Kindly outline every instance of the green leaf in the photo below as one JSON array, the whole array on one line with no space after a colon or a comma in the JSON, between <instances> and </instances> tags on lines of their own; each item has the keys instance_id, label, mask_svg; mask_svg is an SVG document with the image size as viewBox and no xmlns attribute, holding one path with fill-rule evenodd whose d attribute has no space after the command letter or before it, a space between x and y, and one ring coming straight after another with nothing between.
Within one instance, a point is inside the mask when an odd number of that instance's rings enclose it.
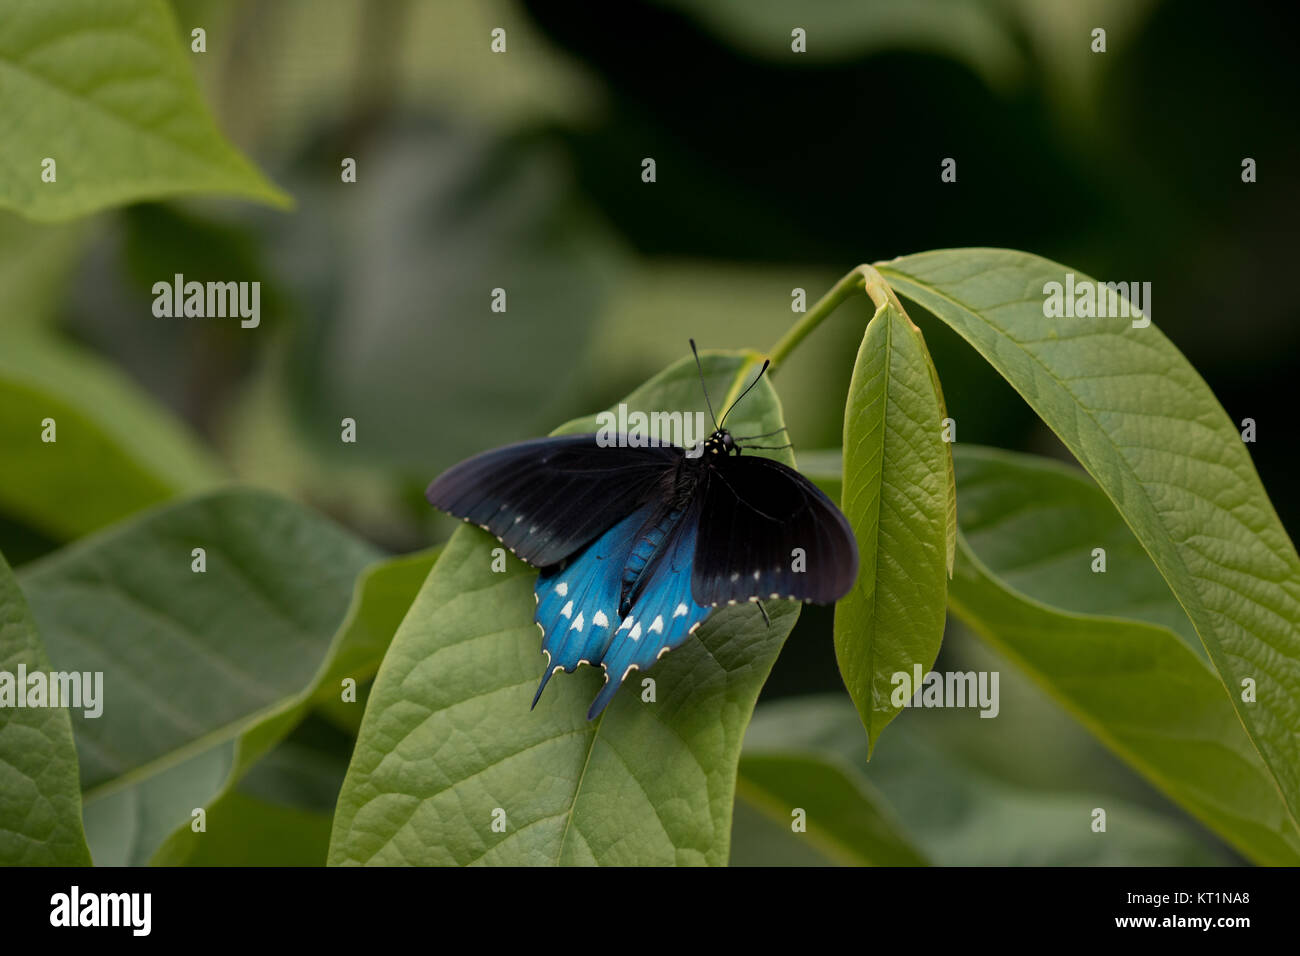
<instances>
[{"instance_id":1,"label":"green leaf","mask_svg":"<svg viewBox=\"0 0 1300 956\"><path fill-rule=\"evenodd\" d=\"M655 664L656 702L643 702L636 681L624 689L596 721L585 720L586 709L601 684L599 672L589 668L553 679L533 712L528 705L543 671L538 630L532 620L534 571L513 560L503 574L492 572L494 540L474 527L457 530L403 623L376 679L336 814L329 861L335 864L721 864L727 861L739 747L758 691L798 614L797 603L770 602L771 628L752 605L725 608L709 618L696 637ZM694 365L689 359L678 362L627 398L629 410L704 410ZM757 354L717 353L703 356L709 392L720 406L757 372ZM770 431L781 425L779 402L765 379L728 420L740 434ZM594 418L568 424L563 431L594 431ZM493 829L494 819L504 821L504 833Z\"/></svg>"},{"instance_id":2,"label":"green leaf","mask_svg":"<svg viewBox=\"0 0 1300 956\"><path fill-rule=\"evenodd\" d=\"M21 335L0 340L0 446L6 450L0 461L0 509L55 537L67 540L100 528L131 513L174 496L210 488L225 479L221 468L184 428L108 364L46 337ZM47 434L47 419L53 419L53 436Z\"/></svg>"},{"instance_id":3,"label":"green leaf","mask_svg":"<svg viewBox=\"0 0 1300 956\"><path fill-rule=\"evenodd\" d=\"M1260 482L1241 437L1201 377L1154 325L1136 329L1129 318L1052 318L1045 315L1047 283L1066 283L1068 268L1041 258L1009 250L941 250L898 259L877 267L896 289L953 327L1011 383L1096 480L1124 517L1188 614L1237 713L1278 784L1294 822L1300 814L1300 560ZM1247 680L1255 682L1255 701L1241 700ZM1075 273L1075 285L1093 280Z\"/></svg>"},{"instance_id":4,"label":"green leaf","mask_svg":"<svg viewBox=\"0 0 1300 956\"><path fill-rule=\"evenodd\" d=\"M1109 502L1081 472L1047 460L974 447L956 449L964 531L950 597L954 613L1027 672L1102 741L1169 796L1252 859L1270 865L1300 864L1300 838L1270 774L1236 717L1219 681L1187 636L1180 638L1169 621L1183 615L1171 593ZM1107 572L1091 572L1093 547L1106 549Z\"/></svg>"},{"instance_id":5,"label":"green leaf","mask_svg":"<svg viewBox=\"0 0 1300 956\"><path fill-rule=\"evenodd\" d=\"M806 840L828 859L846 865L920 866L928 862L904 833L892 810L870 783L832 757L783 749L763 750L760 744L742 752L736 798L790 831L796 808L805 812Z\"/></svg>"},{"instance_id":6,"label":"green leaf","mask_svg":"<svg viewBox=\"0 0 1300 956\"><path fill-rule=\"evenodd\" d=\"M374 676L400 623L435 562L439 549L433 549L376 563L365 569L356 581L350 607L312 681L275 711L259 720L235 741L234 755L220 790L206 801L210 812L226 817L234 813L225 806L230 800L240 801L237 788L254 769L263 770L262 760L296 725L300 724L314 705L337 702L340 707L362 708L360 694L343 699L343 680L352 680L354 689ZM154 855L152 863L163 865L199 865L213 853L200 845L207 842L204 833L196 833L188 826L179 826ZM327 832L323 846L329 846ZM325 862L323 849L319 863Z\"/></svg>"},{"instance_id":7,"label":"green leaf","mask_svg":"<svg viewBox=\"0 0 1300 956\"><path fill-rule=\"evenodd\" d=\"M843 508L859 544L860 564L856 585L836 606L834 632L838 665L873 746L900 708L891 699L893 673L911 671L915 663L928 670L938 655L946 618L949 524L952 514L949 450L941 435L943 405L920 332L896 307L886 302L868 325L857 357L844 418Z\"/></svg>"},{"instance_id":8,"label":"green leaf","mask_svg":"<svg viewBox=\"0 0 1300 956\"><path fill-rule=\"evenodd\" d=\"M77 760L67 708L63 707L17 707L18 700L5 700L6 692L0 685L0 866L90 865L91 859L82 826ZM16 696L27 690L18 684L20 665L26 674L49 674L52 670L23 596L5 558L0 553L0 679Z\"/></svg>"},{"instance_id":9,"label":"green leaf","mask_svg":"<svg viewBox=\"0 0 1300 956\"><path fill-rule=\"evenodd\" d=\"M143 863L171 831L291 729L323 673L333 679L328 653L349 635L335 638L357 576L376 555L371 548L319 516L291 502L256 491L230 490L155 510L26 566L20 578L57 669L104 672L103 715L92 720L73 713L88 835L100 864ZM206 572L192 571L194 548L205 548Z\"/></svg>"},{"instance_id":10,"label":"green leaf","mask_svg":"<svg viewBox=\"0 0 1300 956\"><path fill-rule=\"evenodd\" d=\"M199 95L187 57L191 56L168 4L160 0L120 0L107 4L91 0L65 0L59 3L8 3L0 11L0 112L8 118L4 156L0 163L0 205L38 220L61 220L140 200L199 193L229 194L285 207L289 200L222 138ZM54 182L43 181L44 160L55 160Z\"/></svg>"},{"instance_id":11,"label":"green leaf","mask_svg":"<svg viewBox=\"0 0 1300 956\"><path fill-rule=\"evenodd\" d=\"M1205 865L1225 862L1185 828L1165 816L1108 793L1033 790L1001 779L965 746L955 715L920 710L891 730L890 737L867 758L868 746L850 703L837 694L785 699L758 708L746 740L746 751L779 749L829 761L845 769L876 796L879 810L895 820L899 831L912 835L919 852L937 864L946 866L1079 865ZM1091 831L1092 811L1098 806L1107 811L1107 830L1104 834Z\"/></svg>"}]
</instances>

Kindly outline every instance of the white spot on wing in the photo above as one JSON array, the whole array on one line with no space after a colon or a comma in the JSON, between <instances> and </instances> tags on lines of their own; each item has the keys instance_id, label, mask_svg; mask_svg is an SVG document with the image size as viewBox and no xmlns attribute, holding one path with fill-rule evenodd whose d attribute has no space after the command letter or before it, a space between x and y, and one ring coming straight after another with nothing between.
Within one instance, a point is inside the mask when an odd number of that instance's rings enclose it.
<instances>
[{"instance_id":1,"label":"white spot on wing","mask_svg":"<svg viewBox=\"0 0 1300 956\"><path fill-rule=\"evenodd\" d=\"M664 629L664 624L662 616L657 615L649 628L649 633L662 633Z\"/></svg>"},{"instance_id":2,"label":"white spot on wing","mask_svg":"<svg viewBox=\"0 0 1300 956\"><path fill-rule=\"evenodd\" d=\"M568 618L572 617L573 601L571 600L565 604L560 613L563 617Z\"/></svg>"},{"instance_id":3,"label":"white spot on wing","mask_svg":"<svg viewBox=\"0 0 1300 956\"><path fill-rule=\"evenodd\" d=\"M557 584L555 591L559 596L564 597L568 595L568 586L567 582L562 581Z\"/></svg>"},{"instance_id":4,"label":"white spot on wing","mask_svg":"<svg viewBox=\"0 0 1300 956\"><path fill-rule=\"evenodd\" d=\"M674 618L687 615L689 609L685 603L680 603L674 611L673 616Z\"/></svg>"},{"instance_id":5,"label":"white spot on wing","mask_svg":"<svg viewBox=\"0 0 1300 956\"><path fill-rule=\"evenodd\" d=\"M583 614L580 610L570 629L571 630L576 630L580 632L582 631L584 624L584 619Z\"/></svg>"},{"instance_id":6,"label":"white spot on wing","mask_svg":"<svg viewBox=\"0 0 1300 956\"><path fill-rule=\"evenodd\" d=\"M639 640L642 632L641 625L637 622L634 626L629 635L630 639L635 642Z\"/></svg>"},{"instance_id":7,"label":"white spot on wing","mask_svg":"<svg viewBox=\"0 0 1300 956\"><path fill-rule=\"evenodd\" d=\"M602 627L607 627L609 622L607 617L603 611L598 610L593 617L593 623L597 626Z\"/></svg>"}]
</instances>

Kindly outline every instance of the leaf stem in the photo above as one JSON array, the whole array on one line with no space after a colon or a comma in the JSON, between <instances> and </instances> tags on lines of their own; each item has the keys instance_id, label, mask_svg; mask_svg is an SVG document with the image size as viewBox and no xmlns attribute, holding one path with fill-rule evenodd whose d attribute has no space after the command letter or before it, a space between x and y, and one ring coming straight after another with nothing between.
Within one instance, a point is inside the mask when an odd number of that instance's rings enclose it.
<instances>
[{"instance_id":1,"label":"leaf stem","mask_svg":"<svg viewBox=\"0 0 1300 956\"><path fill-rule=\"evenodd\" d=\"M906 314L894 293L883 277L871 264L861 264L842 277L769 351L771 363L770 374L785 361L797 346L827 317L844 301L855 294L866 292L878 310L890 303L901 312Z\"/></svg>"}]
</instances>

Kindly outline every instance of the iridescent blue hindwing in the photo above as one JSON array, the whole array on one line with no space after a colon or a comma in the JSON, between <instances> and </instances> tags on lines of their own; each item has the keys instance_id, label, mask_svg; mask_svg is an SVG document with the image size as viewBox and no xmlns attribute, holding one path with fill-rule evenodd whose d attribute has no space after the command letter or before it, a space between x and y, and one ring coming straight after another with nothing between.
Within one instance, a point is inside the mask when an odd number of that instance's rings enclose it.
<instances>
[{"instance_id":1,"label":"iridescent blue hindwing","mask_svg":"<svg viewBox=\"0 0 1300 956\"><path fill-rule=\"evenodd\" d=\"M713 609L697 604L691 594L692 563L698 531L700 509L698 500L666 535L646 571L649 576L625 617L618 617L618 605L624 567L645 534L653 509L647 505L619 523L563 568L541 573L536 586L537 606L536 619L544 634L543 647L549 661L533 704L557 669L573 670L581 663L599 664L606 670L606 683L588 710L589 720L601 713L632 670L648 670L663 654L683 643Z\"/></svg>"},{"instance_id":2,"label":"iridescent blue hindwing","mask_svg":"<svg viewBox=\"0 0 1300 956\"><path fill-rule=\"evenodd\" d=\"M535 586L536 607L535 620L543 634L542 649L547 658L547 665L533 702L534 707L550 677L560 669L571 672L583 663L599 665L620 621L618 611L625 559L636 540L636 535L652 509L648 504L617 523L570 562L541 571Z\"/></svg>"}]
</instances>

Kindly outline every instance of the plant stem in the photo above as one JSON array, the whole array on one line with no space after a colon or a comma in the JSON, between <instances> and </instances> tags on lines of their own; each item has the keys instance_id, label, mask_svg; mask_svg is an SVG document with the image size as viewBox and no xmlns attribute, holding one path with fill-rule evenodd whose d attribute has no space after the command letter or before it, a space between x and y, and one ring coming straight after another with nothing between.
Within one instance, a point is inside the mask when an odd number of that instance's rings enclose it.
<instances>
[{"instance_id":1,"label":"plant stem","mask_svg":"<svg viewBox=\"0 0 1300 956\"><path fill-rule=\"evenodd\" d=\"M879 272L870 264L863 264L856 267L838 281L770 350L771 373L784 362L797 346L827 317L845 300L853 295L866 291L878 310L890 303L901 312L905 312L893 292Z\"/></svg>"}]
</instances>

